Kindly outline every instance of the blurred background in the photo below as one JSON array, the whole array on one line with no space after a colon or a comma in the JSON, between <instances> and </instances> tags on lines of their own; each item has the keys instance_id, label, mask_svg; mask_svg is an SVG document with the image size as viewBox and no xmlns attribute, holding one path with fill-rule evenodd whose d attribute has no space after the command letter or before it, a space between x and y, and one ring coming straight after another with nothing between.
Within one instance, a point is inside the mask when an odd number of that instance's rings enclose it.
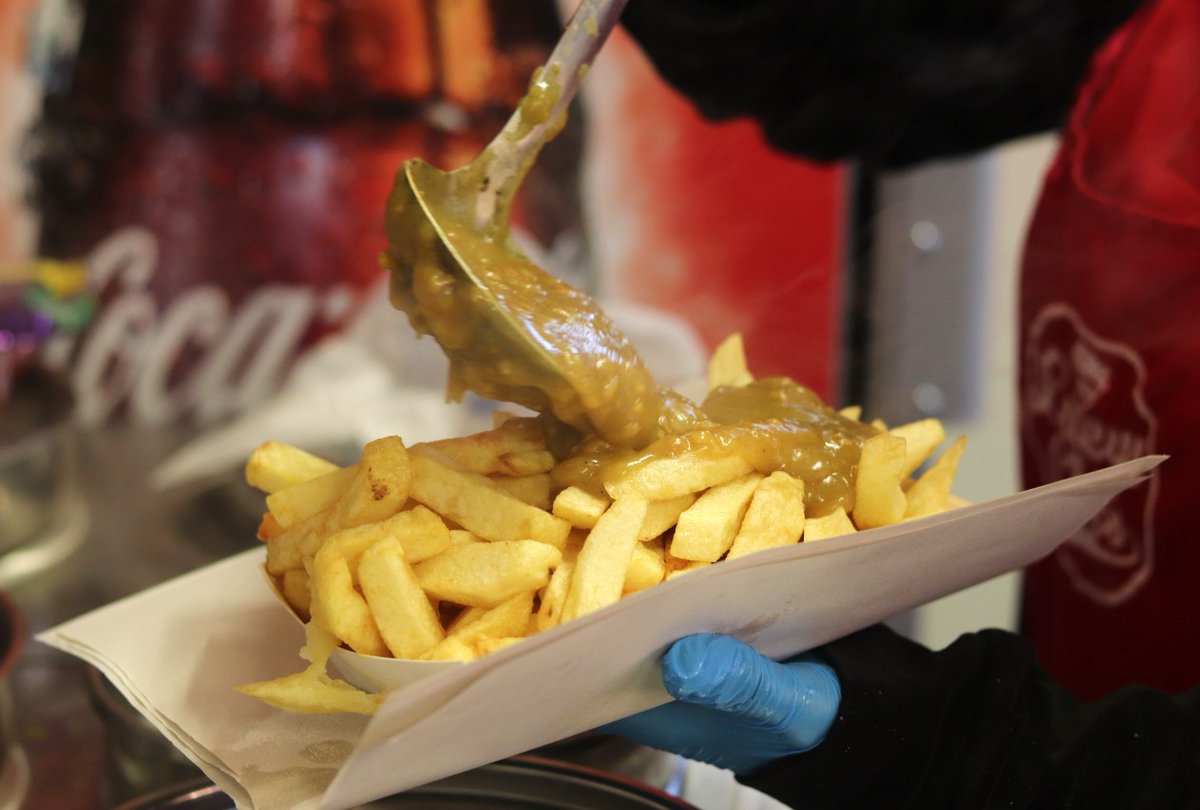
<instances>
[{"instance_id":1,"label":"blurred background","mask_svg":"<svg viewBox=\"0 0 1200 810\"><path fill-rule=\"evenodd\" d=\"M460 433L487 418L487 403L443 406L443 358L388 306L376 257L383 245L383 204L399 161L418 154L447 167L471 157L501 124L560 29L554 0L440 0L321 2L314 0L3 0L0 19L0 587L11 593L31 632L252 544L260 505L239 478L245 454L267 437L291 441L341 460L384 431L414 441ZM755 375L787 374L836 404L862 403L865 416L895 423L932 415L971 438L956 486L961 497L982 501L1017 489L1013 295L1021 241L1054 138L1031 138L977 155L881 175L852 165L807 163L771 151L749 123L708 124L656 76L632 41L617 35L596 62L568 128L540 160L515 213L519 237L541 263L599 297L665 382L678 385L702 373L705 353L730 332L741 331ZM96 720L100 688L51 652L30 643L11 676L23 707L42 706L16 723L26 767L22 792L65 791L70 807L100 806L154 781L94 742L114 729ZM1010 574L893 619L897 627L935 648L979 626L1015 627L1018 577ZM67 740L71 763L47 761ZM100 772L108 775L105 799L95 795Z\"/></svg>"}]
</instances>

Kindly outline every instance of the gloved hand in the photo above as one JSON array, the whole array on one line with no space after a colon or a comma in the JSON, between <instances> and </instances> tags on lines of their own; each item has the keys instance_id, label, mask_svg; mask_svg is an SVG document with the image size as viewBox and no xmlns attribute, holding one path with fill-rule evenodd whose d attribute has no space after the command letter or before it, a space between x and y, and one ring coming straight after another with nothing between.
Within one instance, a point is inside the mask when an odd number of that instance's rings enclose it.
<instances>
[{"instance_id":1,"label":"gloved hand","mask_svg":"<svg viewBox=\"0 0 1200 810\"><path fill-rule=\"evenodd\" d=\"M837 714L842 691L834 669L807 655L780 664L760 654L753 647L728 635L706 633L687 636L674 643L662 657L662 682L675 701L600 727L597 731L623 737L740 773L749 773L773 760L813 748L823 740Z\"/></svg>"}]
</instances>

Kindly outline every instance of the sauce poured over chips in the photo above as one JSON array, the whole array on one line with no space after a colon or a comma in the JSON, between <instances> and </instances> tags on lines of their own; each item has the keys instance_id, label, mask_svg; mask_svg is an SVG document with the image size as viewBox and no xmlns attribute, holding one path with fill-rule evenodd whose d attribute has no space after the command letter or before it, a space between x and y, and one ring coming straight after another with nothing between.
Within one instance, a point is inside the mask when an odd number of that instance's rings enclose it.
<instances>
[{"instance_id":1,"label":"sauce poured over chips","mask_svg":"<svg viewBox=\"0 0 1200 810\"><path fill-rule=\"evenodd\" d=\"M472 163L448 174L415 159L405 163L387 208L389 245L381 261L392 274L391 297L419 334L433 334L450 361L450 399L457 399L468 389L488 399L517 403L569 425L589 440L556 475L562 485L575 484L594 491L633 476L650 461L690 453L737 456L751 469L765 474L780 469L806 482L806 503L816 514L853 506L853 478L859 450L871 429L840 416L808 389L782 377L713 391L701 407L656 382L628 339L589 296L538 267L510 243L507 218L517 186L537 152L529 152L524 165L509 166L492 159L514 141L531 137L551 137L562 127L562 118L543 129L557 94L556 75L537 74L517 111L521 125L500 137Z\"/></svg>"}]
</instances>

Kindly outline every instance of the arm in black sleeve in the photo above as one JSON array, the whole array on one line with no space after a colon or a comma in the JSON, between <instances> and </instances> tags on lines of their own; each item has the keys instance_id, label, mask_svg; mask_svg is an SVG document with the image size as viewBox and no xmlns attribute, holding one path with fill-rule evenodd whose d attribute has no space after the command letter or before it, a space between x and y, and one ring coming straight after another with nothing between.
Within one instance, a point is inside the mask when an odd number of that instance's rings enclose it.
<instances>
[{"instance_id":1,"label":"arm in black sleeve","mask_svg":"<svg viewBox=\"0 0 1200 810\"><path fill-rule=\"evenodd\" d=\"M858 158L879 167L895 167L930 158L972 151L1017 136L1052 129L1061 122L1094 49L1136 8L1140 0L862 0L633 0L624 11L623 22L664 77L694 101L702 114L715 120L747 115L758 119L768 140L778 148L819 160Z\"/></svg>"},{"instance_id":2,"label":"arm in black sleeve","mask_svg":"<svg viewBox=\"0 0 1200 810\"><path fill-rule=\"evenodd\" d=\"M742 778L744 783L801 808L1023 808L1157 810L1200 808L1200 688L1175 697L1143 687L1128 687L1095 704L1081 704L1043 673L1024 639L998 630L971 634L935 653L878 625L818 650L838 673L844 690L839 715L825 741L814 750L780 760Z\"/></svg>"}]
</instances>

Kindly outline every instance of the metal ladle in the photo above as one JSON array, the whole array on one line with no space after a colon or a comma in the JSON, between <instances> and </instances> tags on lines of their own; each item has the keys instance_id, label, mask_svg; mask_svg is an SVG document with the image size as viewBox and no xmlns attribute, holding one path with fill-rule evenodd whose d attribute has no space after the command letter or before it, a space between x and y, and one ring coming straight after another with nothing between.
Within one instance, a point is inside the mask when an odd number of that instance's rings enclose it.
<instances>
[{"instance_id":1,"label":"metal ladle","mask_svg":"<svg viewBox=\"0 0 1200 810\"><path fill-rule=\"evenodd\" d=\"M469 388L485 398L514 402L552 415L581 431L596 432L618 447L641 447L670 431L671 422L687 419L688 408L676 407L676 398L654 382L633 347L589 297L535 265L509 241L509 214L515 193L542 146L562 128L568 106L593 58L615 25L627 0L583 0L546 63L534 76L526 96L494 140L470 164L446 173L417 158L406 161L398 173L387 207L388 247L381 261L391 272L391 299L420 334L433 334L450 360L450 394L453 399Z\"/></svg>"}]
</instances>

